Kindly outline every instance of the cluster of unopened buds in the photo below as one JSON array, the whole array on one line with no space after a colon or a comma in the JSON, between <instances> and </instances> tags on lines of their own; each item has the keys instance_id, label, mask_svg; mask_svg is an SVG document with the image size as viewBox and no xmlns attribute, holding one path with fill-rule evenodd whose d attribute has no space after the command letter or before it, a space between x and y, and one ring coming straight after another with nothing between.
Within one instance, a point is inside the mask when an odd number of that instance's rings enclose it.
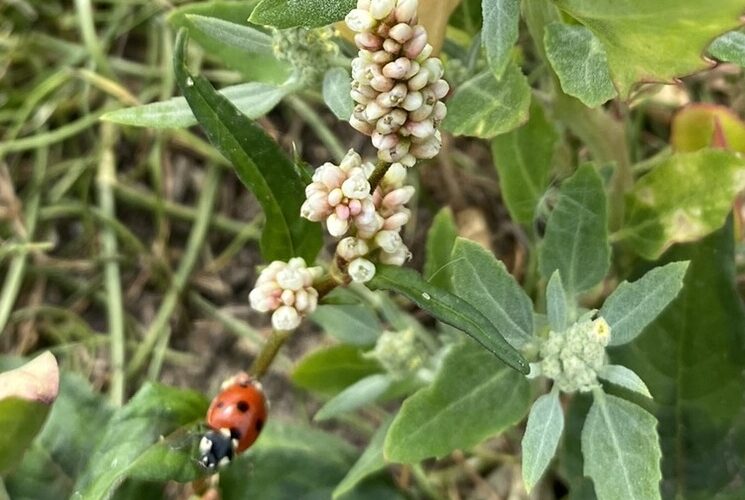
<instances>
[{"instance_id":1,"label":"cluster of unopened buds","mask_svg":"<svg viewBox=\"0 0 745 500\"><path fill-rule=\"evenodd\" d=\"M314 280L320 276L322 271L320 267L308 268L303 258L292 258L288 262L274 261L261 272L254 288L249 295L250 304L253 309L265 313L272 312L272 325L275 330L293 330L300 324L302 317L313 312L317 306L318 292L313 286Z\"/></svg>"},{"instance_id":2,"label":"cluster of unopened buds","mask_svg":"<svg viewBox=\"0 0 745 500\"><path fill-rule=\"evenodd\" d=\"M370 136L378 151L378 163L365 162L353 149L336 165L328 162L317 168L305 192L306 199L301 208L301 216L312 221L324 223L330 235L338 240L335 253L335 266L353 281L364 283L372 280L376 271L375 263L401 265L412 256L401 236L401 231L412 215L406 205L415 193L414 186L406 185L407 167L413 167L417 160L432 158L440 151L441 139L438 128L447 111L442 99L450 90L443 78L442 62L433 56L425 28L417 23L417 0L360 0L346 18L347 25L356 32L355 41L360 51L352 66L352 97L358 103L349 121L353 127ZM303 259L293 259L288 263L274 262L262 272L250 297L252 308L262 312L271 312L274 329L289 330L297 327L301 318L315 309L319 293L312 286L317 271L306 268Z\"/></svg>"},{"instance_id":3,"label":"cluster of unopened buds","mask_svg":"<svg viewBox=\"0 0 745 500\"><path fill-rule=\"evenodd\" d=\"M372 137L373 144L378 150L378 159L389 162L398 162L410 168L418 159L430 159L440 151L441 137L437 129L448 110L441 100L449 91L449 84L443 79L443 65L440 59L432 56L433 47L427 41L427 32L423 26L417 24L417 0L358 0L357 7L346 16L346 25L356 33L355 42L360 51L352 63L352 96L357 104L350 119L350 124L359 131Z\"/></svg>"}]
</instances>

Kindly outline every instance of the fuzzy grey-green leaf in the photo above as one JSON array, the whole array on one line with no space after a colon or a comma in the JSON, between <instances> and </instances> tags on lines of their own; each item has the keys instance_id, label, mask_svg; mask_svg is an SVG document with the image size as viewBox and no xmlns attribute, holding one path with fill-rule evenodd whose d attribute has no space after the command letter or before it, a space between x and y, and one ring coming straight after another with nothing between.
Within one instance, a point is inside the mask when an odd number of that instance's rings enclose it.
<instances>
[{"instance_id":1,"label":"fuzzy grey-green leaf","mask_svg":"<svg viewBox=\"0 0 745 500\"><path fill-rule=\"evenodd\" d=\"M688 267L688 262L675 262L651 270L638 280L632 283L626 282L621 283L605 302L599 314L607 321L611 329L610 345L620 345L629 342L642 332L645 327L657 317L678 294L683 285L683 280Z\"/></svg>"},{"instance_id":2,"label":"fuzzy grey-green leaf","mask_svg":"<svg viewBox=\"0 0 745 500\"><path fill-rule=\"evenodd\" d=\"M355 6L355 0L340 0L336 1L322 0L263 0L256 6L249 19L253 23L273 26L281 29L299 26L310 27L319 27L342 20Z\"/></svg>"},{"instance_id":3,"label":"fuzzy grey-green leaf","mask_svg":"<svg viewBox=\"0 0 745 500\"><path fill-rule=\"evenodd\" d=\"M527 80L517 65L511 62L507 67L501 79L498 81L491 70L484 71L467 81L458 88L448 103L449 112L443 123L444 128L456 135L474 136L487 139L514 129L527 120L531 96Z\"/></svg>"},{"instance_id":4,"label":"fuzzy grey-green leaf","mask_svg":"<svg viewBox=\"0 0 745 500\"><path fill-rule=\"evenodd\" d=\"M369 308L359 305L320 305L310 316L311 320L322 327L328 334L347 344L359 346L369 346L375 343L376 339L383 329L380 322Z\"/></svg>"},{"instance_id":5,"label":"fuzzy grey-green leaf","mask_svg":"<svg viewBox=\"0 0 745 500\"><path fill-rule=\"evenodd\" d=\"M587 106L593 108L599 106L617 95L611 79L607 58L604 50L600 42L590 30L580 25L568 25L557 21L546 26L544 41L547 56L558 77L562 88L566 94L576 97Z\"/></svg>"},{"instance_id":6,"label":"fuzzy grey-green leaf","mask_svg":"<svg viewBox=\"0 0 745 500\"><path fill-rule=\"evenodd\" d=\"M502 262L498 260L490 253L474 242L462 238L458 238L453 249L453 262L451 271L453 276L453 286L456 294L466 300L494 324L512 346L519 349L532 339L533 331L533 313L532 302L508 271Z\"/></svg>"},{"instance_id":7,"label":"fuzzy grey-green leaf","mask_svg":"<svg viewBox=\"0 0 745 500\"><path fill-rule=\"evenodd\" d=\"M426 249L426 255L423 275L430 283L441 288L448 289L452 288L451 279L452 272L451 265L451 253L457 234L457 229L452 210L448 207L444 207L435 216L427 234Z\"/></svg>"},{"instance_id":8,"label":"fuzzy grey-green leaf","mask_svg":"<svg viewBox=\"0 0 745 500\"><path fill-rule=\"evenodd\" d=\"M661 453L656 429L657 421L654 417L639 406L614 396L604 394L601 390L595 396L594 402L587 416L582 432L582 452L584 459L584 473L592 479L599 500L653 500L661 498L660 487L661 474L660 467Z\"/></svg>"},{"instance_id":9,"label":"fuzzy grey-green leaf","mask_svg":"<svg viewBox=\"0 0 745 500\"><path fill-rule=\"evenodd\" d=\"M554 390L548 394L544 394L535 401L531 409L522 443L522 474L528 493L536 485L554 456L564 427L564 417L559 398L558 391Z\"/></svg>"},{"instance_id":10,"label":"fuzzy grey-green leaf","mask_svg":"<svg viewBox=\"0 0 745 500\"><path fill-rule=\"evenodd\" d=\"M336 417L343 414L373 403L387 391L392 386L393 381L389 375L385 374L373 374L358 381L345 389L325 404L314 416L314 420L321 421Z\"/></svg>"},{"instance_id":11,"label":"fuzzy grey-green leaf","mask_svg":"<svg viewBox=\"0 0 745 500\"><path fill-rule=\"evenodd\" d=\"M187 14L186 18L193 23L198 30L214 39L218 40L222 43L245 52L247 56L257 54L270 56L273 55L272 40L271 36L257 29L247 25L241 25L217 18L192 14Z\"/></svg>"},{"instance_id":12,"label":"fuzzy grey-green leaf","mask_svg":"<svg viewBox=\"0 0 745 500\"><path fill-rule=\"evenodd\" d=\"M350 94L351 88L351 78L345 69L341 68L332 68L325 73L323 83L322 92L325 103L338 119L344 121L348 121L353 111L354 104Z\"/></svg>"},{"instance_id":13,"label":"fuzzy grey-green leaf","mask_svg":"<svg viewBox=\"0 0 745 500\"><path fill-rule=\"evenodd\" d=\"M383 448L386 436L392 421L392 416L383 421L373 435L367 447L333 492L333 500L341 497L353 488L361 481L370 475L384 468L386 464L383 453Z\"/></svg>"},{"instance_id":14,"label":"fuzzy grey-green leaf","mask_svg":"<svg viewBox=\"0 0 745 500\"><path fill-rule=\"evenodd\" d=\"M562 332L569 326L570 318L570 309L569 300L563 285L559 271L557 270L552 275L547 285L546 296L548 318L551 329L556 332Z\"/></svg>"},{"instance_id":15,"label":"fuzzy grey-green leaf","mask_svg":"<svg viewBox=\"0 0 745 500\"><path fill-rule=\"evenodd\" d=\"M708 51L710 55L722 61L733 63L745 68L745 33L738 31L731 31L715 39L709 47Z\"/></svg>"},{"instance_id":16,"label":"fuzzy grey-green leaf","mask_svg":"<svg viewBox=\"0 0 745 500\"><path fill-rule=\"evenodd\" d=\"M599 377L621 387L643 395L649 398L652 397L646 385L638 375L630 369L620 365L613 365L609 364L604 366L598 374Z\"/></svg>"},{"instance_id":17,"label":"fuzzy grey-green leaf","mask_svg":"<svg viewBox=\"0 0 745 500\"><path fill-rule=\"evenodd\" d=\"M482 15L483 19L482 42L486 52L489 65L495 77L500 79L510 60L512 48L517 41L520 15L520 0L482 0Z\"/></svg>"}]
</instances>

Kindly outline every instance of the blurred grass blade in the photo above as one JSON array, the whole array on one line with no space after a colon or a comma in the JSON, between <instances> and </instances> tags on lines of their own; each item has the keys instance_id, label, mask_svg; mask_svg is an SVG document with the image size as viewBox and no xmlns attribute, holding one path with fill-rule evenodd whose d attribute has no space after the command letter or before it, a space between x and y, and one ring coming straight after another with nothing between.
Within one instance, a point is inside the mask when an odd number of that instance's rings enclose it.
<instances>
[{"instance_id":1,"label":"blurred grass blade","mask_svg":"<svg viewBox=\"0 0 745 500\"><path fill-rule=\"evenodd\" d=\"M184 97L175 97L168 100L116 110L103 115L101 119L121 124L159 129L174 128L185 128L197 124L197 120ZM251 82L223 88L218 92L224 96L238 109L249 118L257 118L271 111L286 95L295 90L291 84L280 86L256 82Z\"/></svg>"},{"instance_id":2,"label":"blurred grass blade","mask_svg":"<svg viewBox=\"0 0 745 500\"><path fill-rule=\"evenodd\" d=\"M286 260L295 256L302 257L312 263L321 245L321 226L300 218L300 206L304 199L305 184L298 166L293 163L261 128L246 117L227 99L219 94L204 77L190 75L185 63L185 51L188 35L182 28L178 35L175 50L174 68L178 84L213 145L231 162L240 179L254 194L264 210L266 221L261 240L261 251L265 260Z\"/></svg>"},{"instance_id":3,"label":"blurred grass blade","mask_svg":"<svg viewBox=\"0 0 745 500\"><path fill-rule=\"evenodd\" d=\"M511 367L525 374L529 372L528 364L521 354L508 343L498 329L476 309L464 300L442 289L435 287L426 281L415 270L384 265L378 265L375 277L369 284L371 288L388 290L396 292L405 296L439 320L461 330Z\"/></svg>"}]
</instances>

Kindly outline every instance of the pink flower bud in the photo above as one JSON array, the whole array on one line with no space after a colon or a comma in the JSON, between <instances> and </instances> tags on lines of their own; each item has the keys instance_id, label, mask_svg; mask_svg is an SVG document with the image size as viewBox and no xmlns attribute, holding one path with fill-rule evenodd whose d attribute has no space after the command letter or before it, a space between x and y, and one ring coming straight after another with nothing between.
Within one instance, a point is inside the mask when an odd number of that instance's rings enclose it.
<instances>
[{"instance_id":1,"label":"pink flower bud","mask_svg":"<svg viewBox=\"0 0 745 500\"><path fill-rule=\"evenodd\" d=\"M411 62L408 58L401 57L392 62L385 65L382 70L383 75L389 78L396 79L401 79L407 74L411 67Z\"/></svg>"},{"instance_id":2,"label":"pink flower bud","mask_svg":"<svg viewBox=\"0 0 745 500\"><path fill-rule=\"evenodd\" d=\"M396 20L400 23L410 23L416 14L418 5L418 0L399 0L396 7L394 12Z\"/></svg>"},{"instance_id":3,"label":"pink flower bud","mask_svg":"<svg viewBox=\"0 0 745 500\"><path fill-rule=\"evenodd\" d=\"M392 39L400 44L403 44L410 40L413 36L414 32L412 28L409 24L405 23L399 23L391 28L389 31L388 36Z\"/></svg>"},{"instance_id":4,"label":"pink flower bud","mask_svg":"<svg viewBox=\"0 0 745 500\"><path fill-rule=\"evenodd\" d=\"M370 7L370 12L373 18L377 20L381 20L387 17L393 10L396 4L396 0L371 0Z\"/></svg>"},{"instance_id":5,"label":"pink flower bud","mask_svg":"<svg viewBox=\"0 0 745 500\"><path fill-rule=\"evenodd\" d=\"M340 204L335 207L334 214L341 220L348 221L350 217L350 211L348 206L344 204Z\"/></svg>"},{"instance_id":6,"label":"pink flower bud","mask_svg":"<svg viewBox=\"0 0 745 500\"><path fill-rule=\"evenodd\" d=\"M401 139L395 134L384 135L377 132L374 132L372 136L372 141L374 146L378 149L389 149L396 146Z\"/></svg>"},{"instance_id":7,"label":"pink flower bud","mask_svg":"<svg viewBox=\"0 0 745 500\"><path fill-rule=\"evenodd\" d=\"M435 157L441 148L441 140L439 134L434 134L431 138L424 142L412 145L411 150L411 154L420 159L427 159Z\"/></svg>"},{"instance_id":8,"label":"pink flower bud","mask_svg":"<svg viewBox=\"0 0 745 500\"><path fill-rule=\"evenodd\" d=\"M387 194L382 200L382 204L385 208L394 209L403 205L409 202L415 193L415 188L412 186L405 186L396 189Z\"/></svg>"},{"instance_id":9,"label":"pink flower bud","mask_svg":"<svg viewBox=\"0 0 745 500\"><path fill-rule=\"evenodd\" d=\"M272 314L272 325L275 330L286 331L293 330L299 326L301 319L297 311L294 307L286 306L281 306Z\"/></svg>"},{"instance_id":10,"label":"pink flower bud","mask_svg":"<svg viewBox=\"0 0 745 500\"><path fill-rule=\"evenodd\" d=\"M406 224L410 219L410 211L407 209L402 209L402 210L387 218L385 220L383 223L382 228L386 230L398 230Z\"/></svg>"},{"instance_id":11,"label":"pink flower bud","mask_svg":"<svg viewBox=\"0 0 745 500\"><path fill-rule=\"evenodd\" d=\"M407 85L410 91L417 91L423 89L427 85L430 75L427 69L421 67L418 73L408 80Z\"/></svg>"},{"instance_id":12,"label":"pink flower bud","mask_svg":"<svg viewBox=\"0 0 745 500\"><path fill-rule=\"evenodd\" d=\"M363 32L355 35L354 39L355 43L358 48L370 51L377 51L383 46L384 40L370 32Z\"/></svg>"},{"instance_id":13,"label":"pink flower bud","mask_svg":"<svg viewBox=\"0 0 745 500\"><path fill-rule=\"evenodd\" d=\"M371 29L374 25L375 21L369 11L360 9L354 9L349 12L345 18L345 21L347 25L352 31L361 32Z\"/></svg>"},{"instance_id":14,"label":"pink flower bud","mask_svg":"<svg viewBox=\"0 0 745 500\"><path fill-rule=\"evenodd\" d=\"M362 205L360 199L350 199L348 205L351 217L352 216L356 216L360 213L362 209Z\"/></svg>"},{"instance_id":15,"label":"pink flower bud","mask_svg":"<svg viewBox=\"0 0 745 500\"><path fill-rule=\"evenodd\" d=\"M410 59L416 59L425 47L427 44L427 35L426 30L422 25L418 25L413 28L413 33L412 38L403 45L403 54Z\"/></svg>"},{"instance_id":16,"label":"pink flower bud","mask_svg":"<svg viewBox=\"0 0 745 500\"><path fill-rule=\"evenodd\" d=\"M397 55L400 51L402 47L400 43L397 42L391 38L387 38L383 43L382 49L389 53L393 56Z\"/></svg>"},{"instance_id":17,"label":"pink flower bud","mask_svg":"<svg viewBox=\"0 0 745 500\"><path fill-rule=\"evenodd\" d=\"M419 138L426 138L434 134L435 129L432 120L427 119L419 122L413 121L407 122L405 126L410 132L412 136Z\"/></svg>"},{"instance_id":18,"label":"pink flower bud","mask_svg":"<svg viewBox=\"0 0 745 500\"><path fill-rule=\"evenodd\" d=\"M373 77L370 81L370 86L374 89L379 92L387 92L391 90L395 84L394 80L393 80L382 75Z\"/></svg>"}]
</instances>

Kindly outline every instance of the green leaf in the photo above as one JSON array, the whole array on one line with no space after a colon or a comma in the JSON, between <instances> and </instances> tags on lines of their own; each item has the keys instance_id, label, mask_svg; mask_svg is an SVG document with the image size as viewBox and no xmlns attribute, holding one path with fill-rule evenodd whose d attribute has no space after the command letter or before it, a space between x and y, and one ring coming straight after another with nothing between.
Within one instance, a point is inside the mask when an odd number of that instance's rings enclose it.
<instances>
[{"instance_id":1,"label":"green leaf","mask_svg":"<svg viewBox=\"0 0 745 500\"><path fill-rule=\"evenodd\" d=\"M563 285L559 271L557 270L552 275L547 285L546 296L548 318L551 329L556 332L562 332L568 328L571 320L570 303Z\"/></svg>"},{"instance_id":2,"label":"green leaf","mask_svg":"<svg viewBox=\"0 0 745 500\"><path fill-rule=\"evenodd\" d=\"M403 295L431 314L437 319L462 331L474 339L487 350L518 371L527 374L530 370L527 361L505 339L498 326L493 324L476 309L464 300L442 289L435 287L428 283L414 270L386 265L378 265L375 277L367 284L373 289L382 289L396 292Z\"/></svg>"},{"instance_id":3,"label":"green leaf","mask_svg":"<svg viewBox=\"0 0 745 500\"><path fill-rule=\"evenodd\" d=\"M13 469L21 460L26 450L42 427L49 411L49 405L36 401L31 401L17 397L8 397L0 401L0 427L3 431L0 435L0 474L4 474Z\"/></svg>"},{"instance_id":4,"label":"green leaf","mask_svg":"<svg viewBox=\"0 0 745 500\"><path fill-rule=\"evenodd\" d=\"M683 281L689 262L675 262L654 269L647 273L640 279L632 283L626 281L622 282L604 303L599 315L607 321L611 330L610 345L620 345L629 342L638 336L648 324L658 316L678 294L683 285Z\"/></svg>"},{"instance_id":5,"label":"green leaf","mask_svg":"<svg viewBox=\"0 0 745 500\"><path fill-rule=\"evenodd\" d=\"M617 95L611 79L606 53L597 37L586 27L579 25L568 25L557 21L546 26L544 40L546 54L559 79L562 88L566 94L576 97L587 106L593 108L599 106Z\"/></svg>"},{"instance_id":6,"label":"green leaf","mask_svg":"<svg viewBox=\"0 0 745 500\"><path fill-rule=\"evenodd\" d=\"M535 401L530 411L526 428L522 443L522 471L523 479L528 493L536 485L554 456L564 427L564 418L557 389L547 394L543 395Z\"/></svg>"},{"instance_id":7,"label":"green leaf","mask_svg":"<svg viewBox=\"0 0 745 500\"><path fill-rule=\"evenodd\" d=\"M88 382L76 374L63 373L61 377L58 396L50 411L45 425L32 444L15 472L5 478L8 491L12 497L17 499L70 498L72 494L73 482L85 468L98 441L90 436L101 436L113 410L100 394L94 393Z\"/></svg>"},{"instance_id":8,"label":"green leaf","mask_svg":"<svg viewBox=\"0 0 745 500\"><path fill-rule=\"evenodd\" d=\"M633 371L621 365L605 365L598 374L600 378L631 391L636 392L650 398L652 397L647 387L640 377Z\"/></svg>"},{"instance_id":9,"label":"green leaf","mask_svg":"<svg viewBox=\"0 0 745 500\"><path fill-rule=\"evenodd\" d=\"M509 344L518 349L531 340L533 335L533 310L531 301L503 264L489 252L476 243L462 238L458 238L453 249L453 263L452 268L454 292L483 314L502 334Z\"/></svg>"},{"instance_id":10,"label":"green leaf","mask_svg":"<svg viewBox=\"0 0 745 500\"><path fill-rule=\"evenodd\" d=\"M233 47L242 51L247 55L273 55L272 37L264 32L246 25L234 23L217 18L191 14L186 15L187 20L191 21L198 30L211 38L219 41L228 46Z\"/></svg>"},{"instance_id":11,"label":"green leaf","mask_svg":"<svg viewBox=\"0 0 745 500\"><path fill-rule=\"evenodd\" d=\"M558 137L556 130L552 124L546 117L542 107L535 100L530 107L530 118L526 124L512 131L494 138L491 143L492 155L499 176L501 193L510 214L515 221L527 225L532 224L535 216L535 212L550 183L554 150Z\"/></svg>"},{"instance_id":12,"label":"green leaf","mask_svg":"<svg viewBox=\"0 0 745 500\"><path fill-rule=\"evenodd\" d=\"M426 256L424 266L424 276L432 285L445 289L450 289L452 271L450 267L452 250L457 234L457 228L452 211L449 207L443 207L435 216L427 234L426 249Z\"/></svg>"},{"instance_id":13,"label":"green leaf","mask_svg":"<svg viewBox=\"0 0 745 500\"><path fill-rule=\"evenodd\" d=\"M548 219L544 241L540 254L540 271L547 280L555 270L559 270L566 290L570 297L594 286L604 278L608 270L610 262L610 247L608 242L606 198L601 178L592 165L584 165L562 184L558 203Z\"/></svg>"},{"instance_id":14,"label":"green leaf","mask_svg":"<svg viewBox=\"0 0 745 500\"><path fill-rule=\"evenodd\" d=\"M289 28L298 26L309 27L320 27L340 21L356 6L355 0L340 0L336 1L322 0L262 0L254 10L249 20L254 23L272 26L278 28Z\"/></svg>"},{"instance_id":15,"label":"green leaf","mask_svg":"<svg viewBox=\"0 0 745 500\"><path fill-rule=\"evenodd\" d=\"M738 31L731 31L719 37L712 42L708 49L709 54L721 61L733 63L745 68L745 33Z\"/></svg>"},{"instance_id":16,"label":"green leaf","mask_svg":"<svg viewBox=\"0 0 745 500\"><path fill-rule=\"evenodd\" d=\"M336 67L329 70L325 73L322 88L323 97L326 104L338 119L344 121L348 121L353 111L354 103L350 95L351 89L351 79L348 73L345 69Z\"/></svg>"},{"instance_id":17,"label":"green leaf","mask_svg":"<svg viewBox=\"0 0 745 500\"><path fill-rule=\"evenodd\" d=\"M482 39L491 71L496 78L500 79L510 61L512 48L518 40L518 33L520 14L520 0L482 0L482 14L483 18Z\"/></svg>"},{"instance_id":18,"label":"green leaf","mask_svg":"<svg viewBox=\"0 0 745 500\"><path fill-rule=\"evenodd\" d=\"M421 390L406 400L391 426L385 441L385 455L388 460L403 463L415 463L426 458L443 456L456 449L468 449L485 439L497 434L521 420L528 410L530 399L530 389L526 378L501 363L488 353L471 342L466 342L452 348L445 358L443 364L431 386Z\"/></svg>"},{"instance_id":19,"label":"green leaf","mask_svg":"<svg viewBox=\"0 0 745 500\"><path fill-rule=\"evenodd\" d=\"M713 146L717 131L717 125L723 137L727 149L745 153L745 124L734 111L726 107L712 104L694 103L685 107L675 115L671 128L671 144L676 151L683 152L691 152Z\"/></svg>"},{"instance_id":20,"label":"green leaf","mask_svg":"<svg viewBox=\"0 0 745 500\"><path fill-rule=\"evenodd\" d=\"M292 380L297 386L309 390L334 394L363 378L381 371L381 367L376 361L363 357L362 353L358 348L347 345L337 345L319 349L301 359L292 375Z\"/></svg>"},{"instance_id":21,"label":"green leaf","mask_svg":"<svg viewBox=\"0 0 745 500\"><path fill-rule=\"evenodd\" d=\"M261 240L261 252L265 260L287 260L293 257L302 257L309 263L313 263L322 242L320 225L308 221L300 217L300 206L305 198L305 185L301 171L281 150L277 144L257 125L247 118L225 98L216 92L212 86L204 77L190 75L184 62L187 34L181 29L177 39L174 62L174 68L178 84L194 113L213 144L232 164L242 182L252 191L262 206L266 219Z\"/></svg>"},{"instance_id":22,"label":"green leaf","mask_svg":"<svg viewBox=\"0 0 745 500\"><path fill-rule=\"evenodd\" d=\"M373 374L357 381L324 404L314 416L314 421L321 421L336 417L342 414L350 412L375 402L391 388L393 381L389 375L385 374Z\"/></svg>"},{"instance_id":23,"label":"green leaf","mask_svg":"<svg viewBox=\"0 0 745 500\"><path fill-rule=\"evenodd\" d=\"M78 479L75 486L75 496L83 500L109 498L120 483L130 476L145 479L163 481L173 479L184 481L195 479L202 471L194 459L196 442L189 446L175 447L161 440L161 436L167 436L182 426L203 422L208 405L207 399L199 393L171 388L158 384L148 383L123 407L111 418L105 431L97 437L97 446L89 461L87 468Z\"/></svg>"},{"instance_id":24,"label":"green leaf","mask_svg":"<svg viewBox=\"0 0 745 500\"><path fill-rule=\"evenodd\" d=\"M628 0L621 2L614 0L554 0L559 7L588 28L597 36L606 51L612 77L622 97L627 98L633 86L638 81L672 81L674 77L688 74L708 67L701 55L706 47L714 37L737 26L743 7L742 0L720 0L715 6L699 0L659 0L652 2L645 0Z\"/></svg>"},{"instance_id":25,"label":"green leaf","mask_svg":"<svg viewBox=\"0 0 745 500\"><path fill-rule=\"evenodd\" d=\"M733 227L729 224L696 244L677 245L664 256L664 261L691 260L682 291L669 307L633 342L611 351L613 363L625 365L642 377L654 398L654 412L660 421L663 456L663 493L666 498L684 498L690 500L706 500L716 498L745 498L745 486L739 481L745 462L742 452L745 442L745 311L737 286L737 274L735 269Z\"/></svg>"},{"instance_id":26,"label":"green leaf","mask_svg":"<svg viewBox=\"0 0 745 500\"><path fill-rule=\"evenodd\" d=\"M359 305L320 305L310 317L312 321L320 326L330 335L347 344L358 346L372 346L384 328L370 308Z\"/></svg>"},{"instance_id":27,"label":"green leaf","mask_svg":"<svg viewBox=\"0 0 745 500\"><path fill-rule=\"evenodd\" d=\"M491 70L485 71L472 78L459 87L448 103L449 112L443 123L444 128L453 134L479 137L488 139L516 128L527 120L530 101L530 88L518 65L511 63L504 72L502 79L498 81Z\"/></svg>"},{"instance_id":28,"label":"green leaf","mask_svg":"<svg viewBox=\"0 0 745 500\"><path fill-rule=\"evenodd\" d=\"M185 128L197 124L198 122L184 97L176 97L163 101L116 110L104 114L100 119L120 124L160 129L173 128ZM226 98L238 109L249 118L257 118L269 112L288 94L292 92L292 86L278 86L256 82L251 82L228 87L217 91Z\"/></svg>"},{"instance_id":29,"label":"green leaf","mask_svg":"<svg viewBox=\"0 0 745 500\"><path fill-rule=\"evenodd\" d=\"M576 393L568 402L565 412L563 438L560 445L558 459L556 463L557 471L569 486L570 493L567 499L572 500L597 500L592 481L584 475L584 464L581 447L581 435L583 426L592 403L592 398L589 393Z\"/></svg>"},{"instance_id":30,"label":"green leaf","mask_svg":"<svg viewBox=\"0 0 745 500\"><path fill-rule=\"evenodd\" d=\"M288 63L276 59L272 53L255 53L247 57L245 50L205 32L197 26L193 20L193 16L201 16L221 20L242 26L257 4L259 0L246 0L244 1L211 1L188 4L174 9L168 17L169 24L176 30L183 28L187 29L191 38L197 41L208 56L212 55L219 58L220 63L241 73L247 81L259 81L278 85L287 80L290 75L292 68ZM235 37L229 40L235 41Z\"/></svg>"},{"instance_id":31,"label":"green leaf","mask_svg":"<svg viewBox=\"0 0 745 500\"><path fill-rule=\"evenodd\" d=\"M582 433L582 451L584 458L584 473L592 479L599 499L606 500L652 500L661 498L659 485L661 477L660 464L661 453L656 428L657 421L653 416L637 405L611 395L606 395L599 391L589 412Z\"/></svg>"},{"instance_id":32,"label":"green leaf","mask_svg":"<svg viewBox=\"0 0 745 500\"><path fill-rule=\"evenodd\" d=\"M674 243L695 241L709 234L723 225L736 195L745 188L745 160L731 153L719 150L703 150L691 153L679 153L661 159L653 164L650 172L638 180L626 201L626 225L618 234L636 253L648 259L656 259ZM685 179L685 182L673 182L672 179Z\"/></svg>"},{"instance_id":33,"label":"green leaf","mask_svg":"<svg viewBox=\"0 0 745 500\"><path fill-rule=\"evenodd\" d=\"M365 478L384 468L386 464L384 457L383 450L385 438L392 422L393 417L389 417L379 425L365 450L333 492L333 499L339 498L351 490Z\"/></svg>"}]
</instances>

